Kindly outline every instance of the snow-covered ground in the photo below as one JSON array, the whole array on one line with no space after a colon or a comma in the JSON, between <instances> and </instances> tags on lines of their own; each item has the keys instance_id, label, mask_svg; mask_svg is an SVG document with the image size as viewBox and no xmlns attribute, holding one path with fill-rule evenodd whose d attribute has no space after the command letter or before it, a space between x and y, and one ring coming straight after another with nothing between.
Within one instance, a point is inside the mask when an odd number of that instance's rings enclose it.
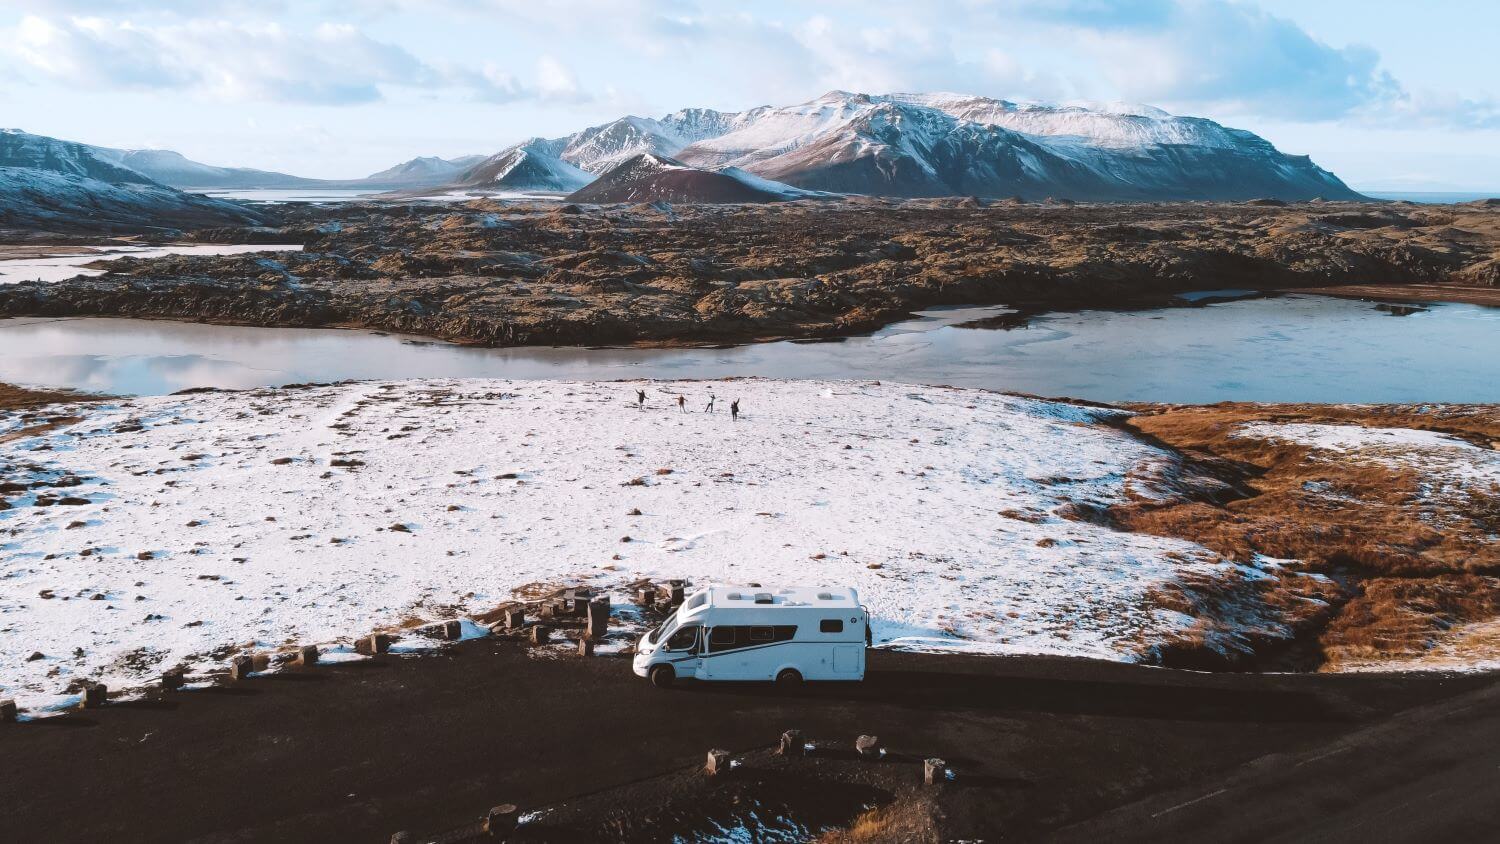
<instances>
[{"instance_id":1,"label":"snow-covered ground","mask_svg":"<svg viewBox=\"0 0 1500 844\"><path fill-rule=\"evenodd\" d=\"M1350 425L1263 422L1242 426L1239 435L1262 439L1279 440L1313 447L1316 455L1325 459L1358 460L1416 472L1424 477L1423 494L1429 498L1445 498L1500 494L1500 450L1480 447L1462 439L1438 432L1406 428L1385 428Z\"/></svg>"},{"instance_id":2,"label":"snow-covered ground","mask_svg":"<svg viewBox=\"0 0 1500 844\"><path fill-rule=\"evenodd\" d=\"M0 469L12 482L76 476L81 485L14 495L0 517L0 693L34 707L57 701L66 683L86 675L118 687L141 683L182 660L200 668L220 663L233 648L336 641L414 618L437 619L489 610L526 583L573 581L616 587L642 575L708 581L854 585L874 614L877 640L899 647L1060 654L1131 660L1193 620L1150 604L1147 590L1186 574L1245 577L1245 573L1190 542L1120 532L1053 514L1067 502L1103 506L1146 490L1149 466L1170 456L1100 421L1119 412L977 391L880 383L747 380L673 383L447 380L374 383L131 399L85 408L83 420L37 435L6 437L23 425L16 414L0 420ZM33 506L38 493L87 498L89 504ZM649 393L644 410L634 406L637 387ZM738 423L727 412L735 398L742 403Z\"/></svg>"}]
</instances>

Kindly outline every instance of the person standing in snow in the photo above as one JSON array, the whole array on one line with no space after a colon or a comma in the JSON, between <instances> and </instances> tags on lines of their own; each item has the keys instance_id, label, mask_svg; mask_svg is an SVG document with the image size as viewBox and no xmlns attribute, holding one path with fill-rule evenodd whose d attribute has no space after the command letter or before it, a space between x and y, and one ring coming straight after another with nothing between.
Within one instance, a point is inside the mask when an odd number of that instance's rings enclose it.
<instances>
[{"instance_id":1,"label":"person standing in snow","mask_svg":"<svg viewBox=\"0 0 1500 844\"><path fill-rule=\"evenodd\" d=\"M708 413L714 413L716 397L711 391L705 410Z\"/></svg>"},{"instance_id":2,"label":"person standing in snow","mask_svg":"<svg viewBox=\"0 0 1500 844\"><path fill-rule=\"evenodd\" d=\"M646 398L646 392L642 389L637 389L637 401L638 409L642 409Z\"/></svg>"},{"instance_id":3,"label":"person standing in snow","mask_svg":"<svg viewBox=\"0 0 1500 844\"><path fill-rule=\"evenodd\" d=\"M685 396L681 394L677 398L677 402L679 406L680 412L685 413L687 412L685 408L686 400Z\"/></svg>"},{"instance_id":4,"label":"person standing in snow","mask_svg":"<svg viewBox=\"0 0 1500 844\"><path fill-rule=\"evenodd\" d=\"M732 421L737 422L739 411L739 400L735 398L732 402L730 407L731 411Z\"/></svg>"}]
</instances>

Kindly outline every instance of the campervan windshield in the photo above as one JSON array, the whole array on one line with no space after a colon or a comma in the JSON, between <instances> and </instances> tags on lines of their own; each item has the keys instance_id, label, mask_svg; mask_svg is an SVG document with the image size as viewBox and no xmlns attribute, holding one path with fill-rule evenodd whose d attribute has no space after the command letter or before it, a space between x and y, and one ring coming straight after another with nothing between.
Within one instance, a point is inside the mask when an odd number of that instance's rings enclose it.
<instances>
[{"instance_id":1,"label":"campervan windshield","mask_svg":"<svg viewBox=\"0 0 1500 844\"><path fill-rule=\"evenodd\" d=\"M647 634L646 640L653 645L660 641L663 636L669 635L675 630L677 623L677 613L675 612L660 625Z\"/></svg>"}]
</instances>

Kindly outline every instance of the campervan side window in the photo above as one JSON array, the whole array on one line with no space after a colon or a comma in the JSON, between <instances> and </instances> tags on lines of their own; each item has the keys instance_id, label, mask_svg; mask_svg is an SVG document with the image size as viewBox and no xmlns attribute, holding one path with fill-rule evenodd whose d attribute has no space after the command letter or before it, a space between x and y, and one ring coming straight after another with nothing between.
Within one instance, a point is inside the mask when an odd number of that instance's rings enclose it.
<instances>
[{"instance_id":1,"label":"campervan side window","mask_svg":"<svg viewBox=\"0 0 1500 844\"><path fill-rule=\"evenodd\" d=\"M843 632L844 626L842 619L821 619L819 629L821 633L839 633Z\"/></svg>"},{"instance_id":2,"label":"campervan side window","mask_svg":"<svg viewBox=\"0 0 1500 844\"><path fill-rule=\"evenodd\" d=\"M680 651L691 650L696 644L700 627L696 625L691 625L682 628L672 634L665 644L666 651Z\"/></svg>"},{"instance_id":3,"label":"campervan side window","mask_svg":"<svg viewBox=\"0 0 1500 844\"><path fill-rule=\"evenodd\" d=\"M773 627L767 626L754 626L750 628L750 634L749 638L752 643L759 642L771 642L774 638L774 631Z\"/></svg>"},{"instance_id":4,"label":"campervan side window","mask_svg":"<svg viewBox=\"0 0 1500 844\"><path fill-rule=\"evenodd\" d=\"M735 642L735 628L731 626L719 626L712 629L710 633L710 646L732 646Z\"/></svg>"},{"instance_id":5,"label":"campervan side window","mask_svg":"<svg viewBox=\"0 0 1500 844\"><path fill-rule=\"evenodd\" d=\"M682 611L688 611L696 608L704 604L708 598L707 592L701 592L689 599L682 607Z\"/></svg>"}]
</instances>

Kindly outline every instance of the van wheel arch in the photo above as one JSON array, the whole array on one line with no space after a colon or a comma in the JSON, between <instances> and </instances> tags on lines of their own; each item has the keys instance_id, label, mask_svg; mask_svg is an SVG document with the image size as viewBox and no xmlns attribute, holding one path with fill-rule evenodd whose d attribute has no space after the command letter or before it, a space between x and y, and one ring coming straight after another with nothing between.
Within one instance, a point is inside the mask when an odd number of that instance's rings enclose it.
<instances>
[{"instance_id":1,"label":"van wheel arch","mask_svg":"<svg viewBox=\"0 0 1500 844\"><path fill-rule=\"evenodd\" d=\"M778 671L775 677L775 685L781 688L791 689L800 687L804 681L804 677L800 671L791 667L785 667Z\"/></svg>"},{"instance_id":2,"label":"van wheel arch","mask_svg":"<svg viewBox=\"0 0 1500 844\"><path fill-rule=\"evenodd\" d=\"M675 669L671 665L663 664L659 664L654 666L649 670L648 677L650 684L657 688L666 688L670 687L674 684L676 677Z\"/></svg>"}]
</instances>

